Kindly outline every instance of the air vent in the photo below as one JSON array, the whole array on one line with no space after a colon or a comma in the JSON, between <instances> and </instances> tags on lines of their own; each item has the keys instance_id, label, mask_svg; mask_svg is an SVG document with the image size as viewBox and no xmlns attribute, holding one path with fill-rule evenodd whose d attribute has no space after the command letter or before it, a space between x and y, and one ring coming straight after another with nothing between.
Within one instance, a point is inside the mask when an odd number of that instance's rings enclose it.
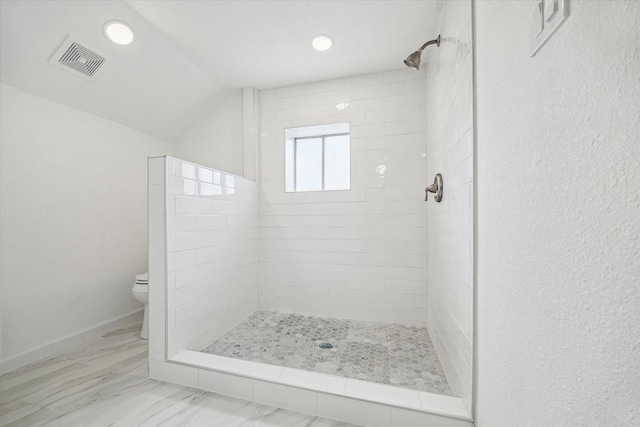
<instances>
[{"instance_id":1,"label":"air vent","mask_svg":"<svg viewBox=\"0 0 640 427\"><path fill-rule=\"evenodd\" d=\"M106 56L89 47L86 43L81 42L69 35L50 60L50 63L57 66L85 79L93 81L102 69L107 60Z\"/></svg>"}]
</instances>

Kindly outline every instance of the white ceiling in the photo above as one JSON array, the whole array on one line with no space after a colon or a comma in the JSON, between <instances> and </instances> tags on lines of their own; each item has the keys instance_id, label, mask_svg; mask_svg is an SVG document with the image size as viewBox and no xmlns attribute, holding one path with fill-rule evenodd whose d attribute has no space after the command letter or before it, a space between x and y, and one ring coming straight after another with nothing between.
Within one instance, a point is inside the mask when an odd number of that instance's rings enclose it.
<instances>
[{"instance_id":1,"label":"white ceiling","mask_svg":"<svg viewBox=\"0 0 640 427\"><path fill-rule=\"evenodd\" d=\"M219 101L241 87L269 88L367 73L404 68L403 59L427 40L435 37L435 1L389 1L373 0L343 1L137 1L0 1L0 78L3 82L67 105L104 117L166 140L174 141ZM89 82L47 63L68 33L109 58L97 80ZM103 22L115 19L125 21L135 29L136 39L132 46L118 46L105 39L102 33ZM315 52L310 45L310 39L317 34L329 34L336 42L328 52Z\"/></svg>"}]
</instances>

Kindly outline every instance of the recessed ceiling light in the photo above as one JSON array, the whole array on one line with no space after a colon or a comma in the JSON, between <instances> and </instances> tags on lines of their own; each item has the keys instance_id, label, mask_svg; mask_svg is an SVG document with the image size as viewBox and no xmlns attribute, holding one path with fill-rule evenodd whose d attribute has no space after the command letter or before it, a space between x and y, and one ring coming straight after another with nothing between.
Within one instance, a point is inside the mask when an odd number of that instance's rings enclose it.
<instances>
[{"instance_id":1,"label":"recessed ceiling light","mask_svg":"<svg viewBox=\"0 0 640 427\"><path fill-rule=\"evenodd\" d=\"M346 102L340 102L336 104L336 108L339 110L343 110L347 109L348 105L348 103Z\"/></svg>"},{"instance_id":2,"label":"recessed ceiling light","mask_svg":"<svg viewBox=\"0 0 640 427\"><path fill-rule=\"evenodd\" d=\"M131 43L134 39L134 33L132 29L125 23L121 21L112 20L105 23L103 30L104 34L108 39L117 44L122 45L127 45Z\"/></svg>"},{"instance_id":3,"label":"recessed ceiling light","mask_svg":"<svg viewBox=\"0 0 640 427\"><path fill-rule=\"evenodd\" d=\"M333 44L333 40L330 36L326 35L317 35L311 41L313 48L319 51L325 51L331 48Z\"/></svg>"}]
</instances>

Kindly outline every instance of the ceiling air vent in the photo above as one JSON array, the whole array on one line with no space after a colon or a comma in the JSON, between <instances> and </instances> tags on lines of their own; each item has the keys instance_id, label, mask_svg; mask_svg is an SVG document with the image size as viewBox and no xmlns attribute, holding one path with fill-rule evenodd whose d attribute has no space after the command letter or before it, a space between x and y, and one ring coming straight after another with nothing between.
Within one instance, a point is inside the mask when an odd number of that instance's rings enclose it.
<instances>
[{"instance_id":1,"label":"ceiling air vent","mask_svg":"<svg viewBox=\"0 0 640 427\"><path fill-rule=\"evenodd\" d=\"M88 80L93 81L102 69L107 59L106 56L89 47L86 43L81 42L69 35L60 47L51 58L50 63Z\"/></svg>"}]
</instances>

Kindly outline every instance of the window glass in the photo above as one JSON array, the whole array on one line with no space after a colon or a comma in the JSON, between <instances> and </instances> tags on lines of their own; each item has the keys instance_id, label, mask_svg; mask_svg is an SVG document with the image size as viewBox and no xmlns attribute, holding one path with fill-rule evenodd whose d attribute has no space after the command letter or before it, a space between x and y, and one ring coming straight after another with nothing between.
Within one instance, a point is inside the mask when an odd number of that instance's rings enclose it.
<instances>
[{"instance_id":1,"label":"window glass","mask_svg":"<svg viewBox=\"0 0 640 427\"><path fill-rule=\"evenodd\" d=\"M295 184L295 191L315 191L322 190L322 138L314 138L312 139L295 139Z\"/></svg>"},{"instance_id":2,"label":"window glass","mask_svg":"<svg viewBox=\"0 0 640 427\"><path fill-rule=\"evenodd\" d=\"M350 123L342 123L285 129L285 191L290 192L339 190L350 190Z\"/></svg>"},{"instance_id":3,"label":"window glass","mask_svg":"<svg viewBox=\"0 0 640 427\"><path fill-rule=\"evenodd\" d=\"M350 188L350 158L349 135L332 137L326 137L324 143L324 154L325 160L324 164L325 168L324 173L324 190L341 190Z\"/></svg>"}]
</instances>

